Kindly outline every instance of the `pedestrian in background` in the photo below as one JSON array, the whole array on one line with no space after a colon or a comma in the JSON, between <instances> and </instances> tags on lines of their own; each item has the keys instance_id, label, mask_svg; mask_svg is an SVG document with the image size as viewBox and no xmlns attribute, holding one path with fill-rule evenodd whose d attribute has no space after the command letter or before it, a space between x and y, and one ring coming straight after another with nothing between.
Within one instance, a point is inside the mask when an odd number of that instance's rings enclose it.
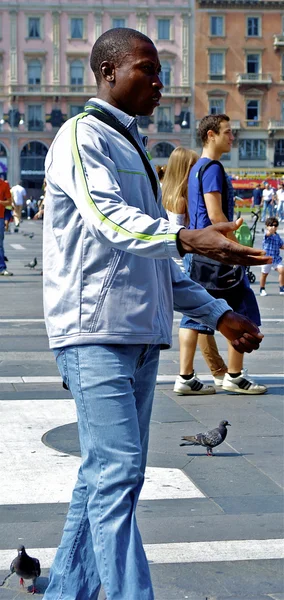
<instances>
[{"instance_id":1,"label":"pedestrian in background","mask_svg":"<svg viewBox=\"0 0 284 600\"><path fill-rule=\"evenodd\" d=\"M253 208L260 207L262 200L262 191L261 186L258 182L254 190L253 189L252 201L253 199L252 206Z\"/></svg>"},{"instance_id":2,"label":"pedestrian in background","mask_svg":"<svg viewBox=\"0 0 284 600\"><path fill-rule=\"evenodd\" d=\"M279 222L276 217L270 217L265 221L266 229L263 239L263 248L269 256L271 256L273 260L272 264L262 266L261 270L260 285L260 296L266 296L267 294L265 287L267 277L271 270L272 269L278 271L279 277L279 294L284 296L284 267L281 255L279 250L284 249L284 241L277 232Z\"/></svg>"},{"instance_id":3,"label":"pedestrian in background","mask_svg":"<svg viewBox=\"0 0 284 600\"><path fill-rule=\"evenodd\" d=\"M18 228L20 224L22 216L22 212L25 200L26 200L27 196L25 188L22 186L22 182L20 181L19 183L11 188L11 190L13 201L13 211L15 228Z\"/></svg>"},{"instance_id":4,"label":"pedestrian in background","mask_svg":"<svg viewBox=\"0 0 284 600\"><path fill-rule=\"evenodd\" d=\"M11 195L9 183L3 179L4 176L1 172L0 177L0 276L10 276L14 274L7 270L5 259L4 248L5 215L5 210L11 203Z\"/></svg>"},{"instance_id":5,"label":"pedestrian in background","mask_svg":"<svg viewBox=\"0 0 284 600\"><path fill-rule=\"evenodd\" d=\"M200 229L212 224L232 219L233 205L231 190L227 190L230 183L220 162L221 154L229 152L234 138L228 116L223 114L217 115L208 115L201 119L199 126L199 133L203 147L201 156L190 171L188 183L189 211L189 228L194 229ZM257 383L248 377L246 369L243 369L243 358L232 346L228 344L228 371L223 375L214 377L215 385L229 391L241 394L264 394L267 390L266 386ZM252 319L255 324L260 325L260 316L255 296L249 285L249 283L244 272L242 279L232 290L220 292L220 296L226 299L235 311ZM195 375L193 371L177 376L174 388L175 393L186 395L191 392L191 382ZM179 326L183 329L193 329L200 332L200 324L184 315ZM232 240L237 241L233 232L228 234ZM189 261L188 268L189 276L192 271L192 266Z\"/></svg>"},{"instance_id":6,"label":"pedestrian in background","mask_svg":"<svg viewBox=\"0 0 284 600\"><path fill-rule=\"evenodd\" d=\"M274 200L275 194L273 189L267 181L264 188L262 192L262 203L263 209L261 218L261 222L264 222L267 217L267 212L269 217L271 217L273 212Z\"/></svg>"},{"instance_id":7,"label":"pedestrian in background","mask_svg":"<svg viewBox=\"0 0 284 600\"><path fill-rule=\"evenodd\" d=\"M156 381L160 349L171 346L173 308L223 332L242 353L258 347L262 337L257 327L248 320L233 313L225 301L213 299L205 290L182 273L172 258L193 251L236 263L265 264L270 261L263 252L232 243L225 235L238 227L235 223L219 224L198 233L170 224L161 203L161 192L154 166L148 160L143 137L139 134L136 115L149 116L160 103L162 84L159 76L161 66L156 48L148 37L133 29L117 28L106 32L98 38L92 49L91 64L97 83L96 96L88 101L85 112L67 121L57 134L47 154L43 257L44 273L44 311L50 346L54 352L60 372L76 403L82 460L67 517L62 539L53 564L44 600L77 600L81 598L97 600L102 583L108 600L154 600L148 564L137 525L135 512L145 472L151 410Z\"/></svg>"},{"instance_id":8,"label":"pedestrian in background","mask_svg":"<svg viewBox=\"0 0 284 600\"><path fill-rule=\"evenodd\" d=\"M215 394L215 386L204 384L198 377L194 369L194 359L197 343L211 372L213 377L221 377L222 379L227 371L227 367L219 353L214 335L214 330L200 323L196 323L196 329L180 327L179 332L180 362L180 377L187 382L184 390L189 395ZM165 176L162 190L163 204L167 212L170 223L177 225L189 226L188 193L188 179L191 168L199 160L199 155L194 151L181 147L176 147L170 155ZM185 271L189 270L190 253L184 257ZM180 391L181 386L177 385Z\"/></svg>"},{"instance_id":9,"label":"pedestrian in background","mask_svg":"<svg viewBox=\"0 0 284 600\"><path fill-rule=\"evenodd\" d=\"M276 193L277 201L277 218L278 218L280 222L284 220L284 182L278 184L278 188Z\"/></svg>"}]
</instances>

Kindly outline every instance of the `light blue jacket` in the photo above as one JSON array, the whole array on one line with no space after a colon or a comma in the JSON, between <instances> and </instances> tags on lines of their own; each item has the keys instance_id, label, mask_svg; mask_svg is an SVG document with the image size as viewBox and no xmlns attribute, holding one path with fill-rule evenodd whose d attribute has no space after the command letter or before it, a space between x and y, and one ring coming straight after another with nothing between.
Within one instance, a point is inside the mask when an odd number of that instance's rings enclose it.
<instances>
[{"instance_id":1,"label":"light blue jacket","mask_svg":"<svg viewBox=\"0 0 284 600\"><path fill-rule=\"evenodd\" d=\"M90 343L103 344L157 344L167 348L171 343L173 308L215 329L219 318L229 307L224 300L215 300L201 287L183 274L172 258L179 258L176 243L176 233L181 227L169 223L161 203L161 192L156 203L142 160L130 142L113 129L90 115L84 113L66 122L55 137L46 157L46 176L47 186L45 199L43 264L44 268L44 307L47 330L51 348ZM128 128L145 152L143 140L138 131L136 119L97 99L91 101L111 112Z\"/></svg>"}]
</instances>

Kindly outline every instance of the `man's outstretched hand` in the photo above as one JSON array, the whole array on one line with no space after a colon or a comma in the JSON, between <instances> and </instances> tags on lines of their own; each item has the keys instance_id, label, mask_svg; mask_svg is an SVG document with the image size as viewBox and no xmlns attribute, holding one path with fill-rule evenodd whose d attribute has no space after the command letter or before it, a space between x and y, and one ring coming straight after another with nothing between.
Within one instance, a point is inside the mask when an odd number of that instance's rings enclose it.
<instances>
[{"instance_id":1,"label":"man's outstretched hand","mask_svg":"<svg viewBox=\"0 0 284 600\"><path fill-rule=\"evenodd\" d=\"M216 328L230 341L235 350L241 353L245 352L249 353L259 348L259 346L264 336L260 332L257 326L248 319L232 311L228 311L220 317Z\"/></svg>"},{"instance_id":2,"label":"man's outstretched hand","mask_svg":"<svg viewBox=\"0 0 284 600\"><path fill-rule=\"evenodd\" d=\"M259 265L272 263L272 257L266 256L263 250L257 249L242 245L233 241L226 237L228 233L233 232L239 228L243 221L241 218L233 222L227 222L215 224L202 229L191 230L185 229L181 229L178 234L179 241L185 253L196 253L219 261L226 264L253 265Z\"/></svg>"}]
</instances>

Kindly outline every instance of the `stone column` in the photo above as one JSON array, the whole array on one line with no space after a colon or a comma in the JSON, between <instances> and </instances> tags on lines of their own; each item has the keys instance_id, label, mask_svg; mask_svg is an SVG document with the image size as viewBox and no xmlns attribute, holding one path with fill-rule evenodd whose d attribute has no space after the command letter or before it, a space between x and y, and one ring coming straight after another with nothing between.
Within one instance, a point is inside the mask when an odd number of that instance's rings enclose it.
<instances>
[{"instance_id":1,"label":"stone column","mask_svg":"<svg viewBox=\"0 0 284 600\"><path fill-rule=\"evenodd\" d=\"M144 34L145 35L147 35L147 25L148 17L149 13L145 12L141 13L137 13L137 30Z\"/></svg>"},{"instance_id":2,"label":"stone column","mask_svg":"<svg viewBox=\"0 0 284 600\"><path fill-rule=\"evenodd\" d=\"M52 30L53 38L53 86L60 86L60 13L56 11L52 13L52 17L53 23L52 22L53 32Z\"/></svg>"}]
</instances>

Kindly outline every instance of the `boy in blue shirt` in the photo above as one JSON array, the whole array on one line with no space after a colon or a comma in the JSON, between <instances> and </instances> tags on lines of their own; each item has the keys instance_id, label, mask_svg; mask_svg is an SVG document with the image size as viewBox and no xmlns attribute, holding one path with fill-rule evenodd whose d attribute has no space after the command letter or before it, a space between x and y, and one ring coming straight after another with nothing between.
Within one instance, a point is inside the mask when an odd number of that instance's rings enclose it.
<instances>
[{"instance_id":1,"label":"boy in blue shirt","mask_svg":"<svg viewBox=\"0 0 284 600\"><path fill-rule=\"evenodd\" d=\"M277 228L279 224L278 218L273 217L267 218L265 223L266 227L266 231L263 240L262 248L266 251L267 255L272 256L273 260L272 264L262 266L261 270L260 285L260 296L266 296L267 294L265 287L266 280L271 268L278 271L279 275L279 291L280 295L284 295L284 266L282 263L282 258L280 255L280 249L284 249L284 242L277 232Z\"/></svg>"}]
</instances>

